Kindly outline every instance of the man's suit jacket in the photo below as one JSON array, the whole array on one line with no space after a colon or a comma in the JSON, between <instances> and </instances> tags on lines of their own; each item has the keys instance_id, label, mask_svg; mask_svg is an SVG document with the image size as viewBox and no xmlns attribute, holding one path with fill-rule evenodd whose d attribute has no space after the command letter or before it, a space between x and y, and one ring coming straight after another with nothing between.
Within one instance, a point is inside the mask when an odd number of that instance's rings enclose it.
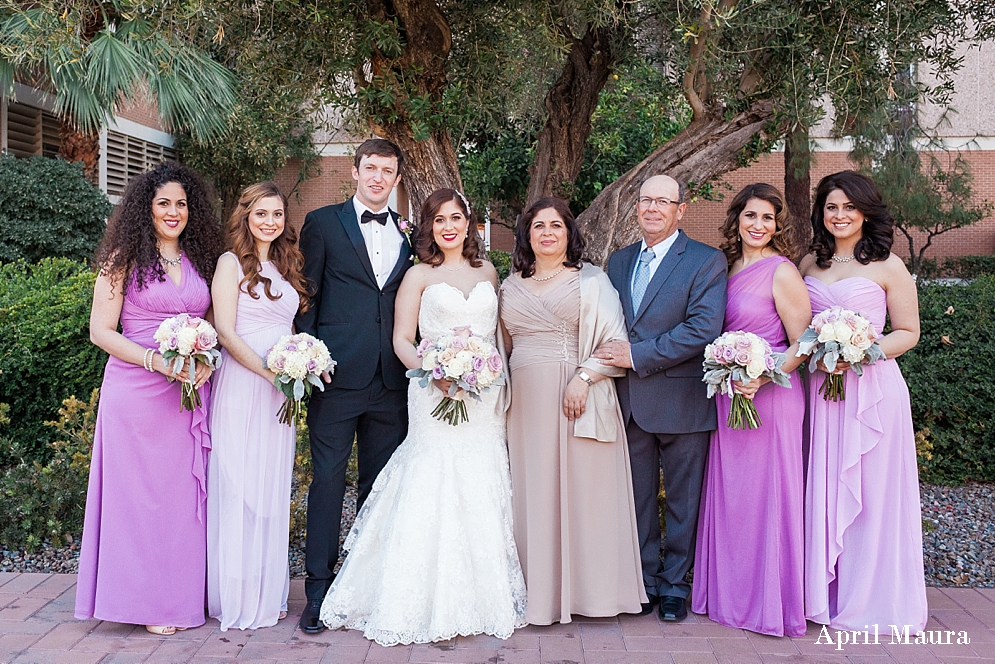
<instances>
[{"instance_id":1,"label":"man's suit jacket","mask_svg":"<svg viewBox=\"0 0 995 664\"><path fill-rule=\"evenodd\" d=\"M721 334L726 300L726 259L720 251L690 239L682 231L659 265L648 286L638 311L633 311L631 288L632 277L641 247L639 242L618 250L609 259L606 271L621 297L634 367L623 378L617 379L618 398L626 421L630 414L643 431L665 434L678 434L713 430L716 426L715 404L706 395L702 366L704 347Z\"/></svg>"},{"instance_id":2,"label":"man's suit jacket","mask_svg":"<svg viewBox=\"0 0 995 664\"><path fill-rule=\"evenodd\" d=\"M300 244L305 260L303 272L309 286L311 308L295 317L297 331L312 334L323 341L337 364L330 386L347 389L361 389L370 384L380 363L385 386L389 389L406 389L405 368L393 351L394 304L398 288L405 272L412 263L411 248L404 234L397 263L381 290L377 283L351 197L345 202L320 208L307 214L300 236ZM390 223L396 223L396 213L392 213Z\"/></svg>"}]
</instances>

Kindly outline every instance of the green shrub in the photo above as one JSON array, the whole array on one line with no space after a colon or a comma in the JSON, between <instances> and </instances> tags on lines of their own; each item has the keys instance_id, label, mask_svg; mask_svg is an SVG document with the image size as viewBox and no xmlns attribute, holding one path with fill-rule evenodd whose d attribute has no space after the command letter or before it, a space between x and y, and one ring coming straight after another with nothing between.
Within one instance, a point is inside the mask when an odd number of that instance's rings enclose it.
<instances>
[{"instance_id":1,"label":"green shrub","mask_svg":"<svg viewBox=\"0 0 995 664\"><path fill-rule=\"evenodd\" d=\"M488 259L492 262L498 273L501 282L509 276L511 269L511 253L503 251L493 250L488 252Z\"/></svg>"},{"instance_id":2,"label":"green shrub","mask_svg":"<svg viewBox=\"0 0 995 664\"><path fill-rule=\"evenodd\" d=\"M83 264L64 259L44 259L36 265L19 262L0 265L0 401L10 405L8 435L14 443L5 450L0 450L0 467L12 464L18 459L46 461L51 452L47 445L52 439L52 430L44 426L44 421L54 419L66 394L87 394L100 385L106 354L90 342L88 328L95 275Z\"/></svg>"},{"instance_id":3,"label":"green shrub","mask_svg":"<svg viewBox=\"0 0 995 664\"><path fill-rule=\"evenodd\" d=\"M931 445L931 449L921 445L930 455L920 455L923 480L940 483L958 483L969 480L995 481L995 381L991 380L995 372L995 276L983 276L966 285L923 284L919 289L921 336L918 346L898 359L911 393L913 417L921 442Z\"/></svg>"},{"instance_id":4,"label":"green shrub","mask_svg":"<svg viewBox=\"0 0 995 664\"><path fill-rule=\"evenodd\" d=\"M924 279L947 278L973 279L984 274L990 275L995 274L995 255L973 255L948 258L940 260L930 259L924 260L920 266L919 277Z\"/></svg>"},{"instance_id":5,"label":"green shrub","mask_svg":"<svg viewBox=\"0 0 995 664\"><path fill-rule=\"evenodd\" d=\"M56 546L68 544L81 535L82 531L91 453L92 449L99 391L94 389L87 403L71 397L64 401L57 421L45 423L56 430L57 440L51 444L52 458L44 464L38 461L23 461L0 474L0 494L4 499L5 509L0 512L0 545L8 549L25 548L32 552L46 539Z\"/></svg>"},{"instance_id":6,"label":"green shrub","mask_svg":"<svg viewBox=\"0 0 995 664\"><path fill-rule=\"evenodd\" d=\"M32 263L46 257L62 257L78 260L89 260L105 230L112 207L106 196L83 176L82 164L42 157L18 158L8 155L0 155L0 262L10 262L22 259Z\"/></svg>"}]
</instances>

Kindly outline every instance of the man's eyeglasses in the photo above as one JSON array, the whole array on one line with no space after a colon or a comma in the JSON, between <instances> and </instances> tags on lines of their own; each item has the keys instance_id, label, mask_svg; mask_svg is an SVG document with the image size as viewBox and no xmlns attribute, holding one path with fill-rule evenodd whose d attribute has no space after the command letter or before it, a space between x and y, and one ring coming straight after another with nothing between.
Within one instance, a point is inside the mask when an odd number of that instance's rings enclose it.
<instances>
[{"instance_id":1,"label":"man's eyeglasses","mask_svg":"<svg viewBox=\"0 0 995 664\"><path fill-rule=\"evenodd\" d=\"M679 205L679 201L675 201L661 197L657 198L649 197L640 197L637 202L639 206L645 209L651 208L654 204L661 209L670 205Z\"/></svg>"}]
</instances>

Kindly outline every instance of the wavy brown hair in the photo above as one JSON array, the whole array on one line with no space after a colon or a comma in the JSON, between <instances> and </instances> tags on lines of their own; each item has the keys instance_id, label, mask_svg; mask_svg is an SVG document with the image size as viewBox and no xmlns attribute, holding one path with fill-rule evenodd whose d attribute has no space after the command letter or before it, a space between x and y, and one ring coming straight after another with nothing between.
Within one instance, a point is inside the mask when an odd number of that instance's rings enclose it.
<instances>
[{"instance_id":1,"label":"wavy brown hair","mask_svg":"<svg viewBox=\"0 0 995 664\"><path fill-rule=\"evenodd\" d=\"M768 244L775 252L795 262L801 252L797 238L797 229L791 224L789 212L783 196L778 189L766 183L754 183L746 186L734 197L727 210L727 216L721 230L724 239L720 247L725 254L729 267L742 256L742 245L739 225L739 218L748 203L752 199L762 200L771 204L775 210L775 231Z\"/></svg>"},{"instance_id":2,"label":"wavy brown hair","mask_svg":"<svg viewBox=\"0 0 995 664\"><path fill-rule=\"evenodd\" d=\"M568 233L568 245L564 266L573 268L580 267L586 243L566 200L556 197L547 197L537 201L520 216L517 222L515 231L516 243L513 253L513 270L521 273L522 278L530 278L535 272L536 257L531 245L531 223L540 211L553 208L563 220Z\"/></svg>"},{"instance_id":3,"label":"wavy brown hair","mask_svg":"<svg viewBox=\"0 0 995 664\"><path fill-rule=\"evenodd\" d=\"M441 265L446 257L434 239L434 219L443 205L448 202L455 202L467 219L468 223L466 237L463 244L462 255L475 268L481 266L484 257L484 253L477 229L477 221L475 216L455 189L443 188L436 191L426 198L421 207L419 221L412 233L412 246L420 262L435 266Z\"/></svg>"},{"instance_id":4,"label":"wavy brown hair","mask_svg":"<svg viewBox=\"0 0 995 664\"><path fill-rule=\"evenodd\" d=\"M120 279L125 291L133 286L140 291L154 281L166 281L165 272L160 262L152 210L153 202L159 189L170 183L178 183L183 189L187 199L188 221L179 238L180 248L202 278L210 284L223 246L223 232L214 208L214 197L197 172L181 164L162 163L155 168L132 179L108 223L107 229L95 254L95 265L115 282Z\"/></svg>"},{"instance_id":5,"label":"wavy brown hair","mask_svg":"<svg viewBox=\"0 0 995 664\"><path fill-rule=\"evenodd\" d=\"M276 184L270 181L266 181L251 185L243 190L228 222L227 229L229 250L238 258L244 275L239 284L239 290L247 293L254 299L260 298L255 288L261 283L267 299L276 300L283 296L271 292L272 280L262 275L259 257L256 250L255 239L250 230L249 216L263 198L279 198L283 206L285 217L283 232L272 241L269 249L268 258L284 278L300 295L300 311L306 311L309 306L308 292L303 274L303 256L298 247L298 232L286 219L287 200Z\"/></svg>"},{"instance_id":6,"label":"wavy brown hair","mask_svg":"<svg viewBox=\"0 0 995 664\"><path fill-rule=\"evenodd\" d=\"M810 250L816 255L816 263L822 270L830 267L835 250L835 238L825 226L824 209L827 197L834 190L842 190L857 209L865 218L861 230L862 235L854 247L854 256L859 263L866 265L873 261L886 260L890 255L894 237L894 220L885 204L879 191L871 179L859 173L848 170L826 176L819 182L814 199L811 217L813 238Z\"/></svg>"}]
</instances>

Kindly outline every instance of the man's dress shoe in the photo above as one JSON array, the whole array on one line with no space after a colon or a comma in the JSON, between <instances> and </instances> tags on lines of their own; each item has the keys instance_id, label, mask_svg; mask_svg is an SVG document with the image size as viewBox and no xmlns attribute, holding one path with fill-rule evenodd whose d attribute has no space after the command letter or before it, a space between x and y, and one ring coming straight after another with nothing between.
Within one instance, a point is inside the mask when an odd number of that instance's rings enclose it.
<instances>
[{"instance_id":1,"label":"man's dress shoe","mask_svg":"<svg viewBox=\"0 0 995 664\"><path fill-rule=\"evenodd\" d=\"M645 603L641 603L641 611L637 614L641 616L650 614L653 610L654 606L659 603L660 599L659 596L647 593L648 601Z\"/></svg>"},{"instance_id":2,"label":"man's dress shoe","mask_svg":"<svg viewBox=\"0 0 995 664\"><path fill-rule=\"evenodd\" d=\"M299 626L302 632L306 634L317 634L325 630L325 625L321 622L319 618L322 600L319 599L315 600L308 600L299 621Z\"/></svg>"},{"instance_id":3,"label":"man's dress shoe","mask_svg":"<svg viewBox=\"0 0 995 664\"><path fill-rule=\"evenodd\" d=\"M676 622L684 620L687 616L686 600L682 597L666 596L660 599L659 612L659 618L665 621Z\"/></svg>"}]
</instances>

